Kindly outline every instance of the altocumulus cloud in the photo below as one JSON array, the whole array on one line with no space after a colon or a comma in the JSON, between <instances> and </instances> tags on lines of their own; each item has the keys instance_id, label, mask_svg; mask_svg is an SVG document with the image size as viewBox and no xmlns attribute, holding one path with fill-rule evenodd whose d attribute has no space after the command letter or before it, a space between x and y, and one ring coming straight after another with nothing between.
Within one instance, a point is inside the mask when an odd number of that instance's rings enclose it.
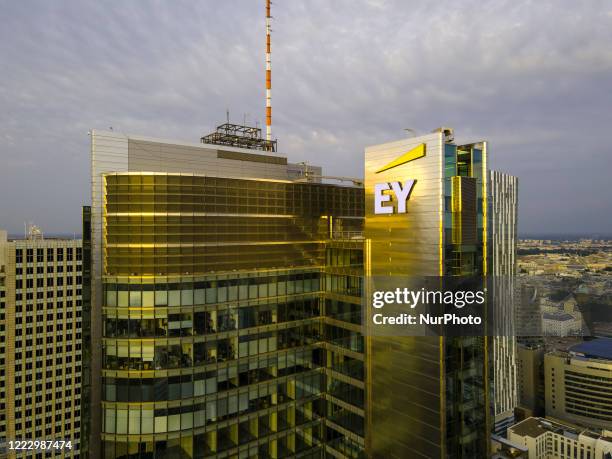
<instances>
[{"instance_id":1,"label":"altocumulus cloud","mask_svg":"<svg viewBox=\"0 0 612 459\"><path fill-rule=\"evenodd\" d=\"M520 222L522 232L612 231L608 170L612 167L609 127L612 96L612 6L609 2L534 1L455 1L425 2L370 0L277 1L273 8L273 86L274 134L291 160L322 164L329 174L362 176L363 146L399 138L407 127L424 133L440 125L455 126L458 140L490 140L494 167L519 175L521 191ZM110 127L127 133L194 141L225 119L226 108L235 122L263 120L264 54L263 0L108 2L73 0L34 0L26 2L1 1L0 30L0 226L19 233L24 220L35 220L48 232L79 232L79 207L89 201L88 129Z\"/></svg>"}]
</instances>

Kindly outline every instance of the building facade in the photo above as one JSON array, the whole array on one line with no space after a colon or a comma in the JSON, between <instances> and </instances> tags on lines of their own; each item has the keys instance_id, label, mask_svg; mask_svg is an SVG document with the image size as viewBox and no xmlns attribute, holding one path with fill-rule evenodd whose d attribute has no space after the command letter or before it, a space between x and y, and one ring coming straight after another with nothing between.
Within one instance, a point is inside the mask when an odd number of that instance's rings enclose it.
<instances>
[{"instance_id":1,"label":"building facade","mask_svg":"<svg viewBox=\"0 0 612 459\"><path fill-rule=\"evenodd\" d=\"M288 180L297 168L288 166L286 157L223 145L181 143L123 136L113 133L92 131L92 176L91 243L92 273L91 296L91 457L119 458L288 457L359 457L364 448L364 346L360 328L361 278L363 271L363 189L356 186L335 186L307 180Z\"/></svg>"},{"instance_id":2,"label":"building facade","mask_svg":"<svg viewBox=\"0 0 612 459\"><path fill-rule=\"evenodd\" d=\"M54 452L56 457L80 457L82 353L81 323L82 319L82 244L80 240L57 239L45 239L39 234L32 234L26 239L8 240L5 232L0 232L0 338L2 350L0 361L2 404L0 418L0 436L7 440L55 440L70 441L70 446ZM18 457L43 457L40 451L12 451Z\"/></svg>"},{"instance_id":3,"label":"building facade","mask_svg":"<svg viewBox=\"0 0 612 459\"><path fill-rule=\"evenodd\" d=\"M431 134L365 148L366 217L365 236L369 244L366 251L366 274L372 276L442 277L473 276L485 277L496 268L498 274L511 278L514 274L516 227L516 180L507 176L489 175L486 142L462 145L455 144L452 129L440 128ZM481 336L445 337L393 337L367 336L368 365L367 382L368 402L366 448L371 457L485 457L488 453L490 432L493 426L492 414L507 415L515 396L514 369L514 348L510 340L493 341ZM380 209L376 201L378 193L397 183L411 185L412 189L403 206L396 197L386 196L387 209ZM512 287L499 282L498 292ZM500 361L493 368L491 360L494 354ZM492 202L492 189L496 194Z\"/></svg>"},{"instance_id":4,"label":"building facade","mask_svg":"<svg viewBox=\"0 0 612 459\"><path fill-rule=\"evenodd\" d=\"M576 345L570 348L568 352L557 351L547 354L544 359L545 369L545 389L546 411L547 416L592 428L610 428L612 421L612 339L601 338Z\"/></svg>"}]
</instances>

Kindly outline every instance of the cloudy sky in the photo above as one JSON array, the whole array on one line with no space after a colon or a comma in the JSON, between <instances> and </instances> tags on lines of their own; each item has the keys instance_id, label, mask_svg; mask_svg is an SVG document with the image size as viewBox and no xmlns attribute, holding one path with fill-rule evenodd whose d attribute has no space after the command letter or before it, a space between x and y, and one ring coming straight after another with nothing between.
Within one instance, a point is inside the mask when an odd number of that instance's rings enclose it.
<instances>
[{"instance_id":1,"label":"cloudy sky","mask_svg":"<svg viewBox=\"0 0 612 459\"><path fill-rule=\"evenodd\" d=\"M290 160L322 164L328 174L363 176L363 146L399 139L409 127L423 134L440 125L455 127L457 141L489 140L493 167L517 175L520 181L520 228L522 232L612 232L611 182L612 154L612 3L608 1L539 1L277 0L273 6L273 81L274 135ZM80 232L80 206L89 203L89 128L108 128L127 133L195 142L225 120L226 108L235 122L264 120L264 0L185 0L110 2L87 0L0 0L0 226L14 233L22 231L24 220L37 222L47 233Z\"/></svg>"}]
</instances>

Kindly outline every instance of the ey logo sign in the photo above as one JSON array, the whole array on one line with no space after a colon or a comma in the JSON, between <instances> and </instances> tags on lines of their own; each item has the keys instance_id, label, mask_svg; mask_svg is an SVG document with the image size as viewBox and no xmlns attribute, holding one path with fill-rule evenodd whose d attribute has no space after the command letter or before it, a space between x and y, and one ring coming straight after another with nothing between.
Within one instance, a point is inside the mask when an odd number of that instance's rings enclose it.
<instances>
[{"instance_id":1,"label":"ey logo sign","mask_svg":"<svg viewBox=\"0 0 612 459\"><path fill-rule=\"evenodd\" d=\"M374 214L381 214L406 213L407 203L416 181L412 178L402 183L398 181L379 183L374 185ZM376 171L377 174L388 170L425 156L425 152L426 144L422 144L412 149L398 158L387 164L380 169ZM386 192L391 191L395 196L394 201L395 205L387 206L383 204L391 201L392 196Z\"/></svg>"}]
</instances>

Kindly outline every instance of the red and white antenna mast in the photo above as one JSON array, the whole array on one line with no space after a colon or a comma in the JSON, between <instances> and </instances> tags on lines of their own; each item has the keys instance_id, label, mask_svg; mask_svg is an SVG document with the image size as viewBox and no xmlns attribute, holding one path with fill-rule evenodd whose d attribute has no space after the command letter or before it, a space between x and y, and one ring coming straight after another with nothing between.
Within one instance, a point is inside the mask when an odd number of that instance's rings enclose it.
<instances>
[{"instance_id":1,"label":"red and white antenna mast","mask_svg":"<svg viewBox=\"0 0 612 459\"><path fill-rule=\"evenodd\" d=\"M271 23L270 25L271 17L271 0L266 0L266 140L271 142L272 138L271 128L272 120L271 93Z\"/></svg>"}]
</instances>

